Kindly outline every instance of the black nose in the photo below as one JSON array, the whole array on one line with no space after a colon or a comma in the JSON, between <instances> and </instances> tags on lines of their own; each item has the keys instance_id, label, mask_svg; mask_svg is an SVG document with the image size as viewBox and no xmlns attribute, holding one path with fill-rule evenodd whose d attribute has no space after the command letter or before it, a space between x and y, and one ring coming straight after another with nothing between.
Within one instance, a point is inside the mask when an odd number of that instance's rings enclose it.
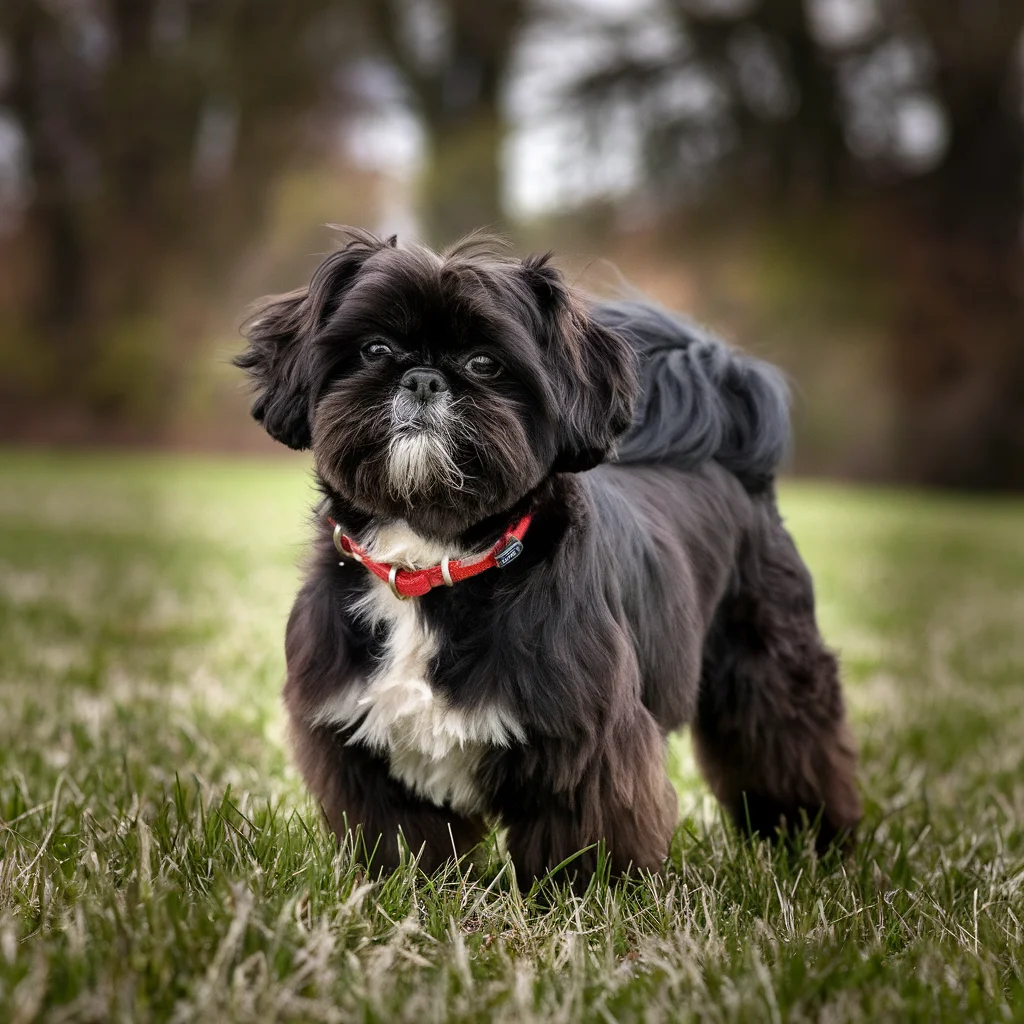
<instances>
[{"instance_id":1,"label":"black nose","mask_svg":"<svg viewBox=\"0 0 1024 1024\"><path fill-rule=\"evenodd\" d=\"M407 371L402 377L400 382L402 387L408 389L421 403L428 403L434 400L443 393L449 390L448 384L444 376L438 371L428 368L417 368Z\"/></svg>"}]
</instances>

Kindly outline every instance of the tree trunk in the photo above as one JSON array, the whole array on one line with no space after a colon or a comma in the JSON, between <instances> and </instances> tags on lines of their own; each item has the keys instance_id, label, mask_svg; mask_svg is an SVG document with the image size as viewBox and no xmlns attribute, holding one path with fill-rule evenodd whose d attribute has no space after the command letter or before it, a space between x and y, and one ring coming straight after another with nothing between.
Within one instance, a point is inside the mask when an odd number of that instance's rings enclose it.
<instances>
[{"instance_id":1,"label":"tree trunk","mask_svg":"<svg viewBox=\"0 0 1024 1024\"><path fill-rule=\"evenodd\" d=\"M90 344L85 327L88 286L88 271L81 221L69 188L67 171L60 147L65 144L67 112L58 106L70 75L58 40L59 25L43 6L31 0L13 0L8 16L6 41L10 49L12 74L7 87L7 102L20 123L27 141L34 194L27 216L27 231L38 268L37 280L24 312L31 329L43 344L42 364L59 365L61 370L59 387L63 395L77 387L87 363Z\"/></svg>"},{"instance_id":2,"label":"tree trunk","mask_svg":"<svg viewBox=\"0 0 1024 1024\"><path fill-rule=\"evenodd\" d=\"M433 244L447 244L475 229L500 230L503 226L501 158L506 129L499 112L481 108L474 116L455 125L430 125L426 159L421 181L421 213L425 235Z\"/></svg>"},{"instance_id":3,"label":"tree trunk","mask_svg":"<svg viewBox=\"0 0 1024 1024\"><path fill-rule=\"evenodd\" d=\"M970 99L950 106L954 140L946 160L930 181L909 188L890 213L903 221L902 237L892 249L899 310L892 337L892 368L900 412L899 457L905 476L920 483L952 487L998 489L1024 486L1024 258L1019 235L1024 204L1024 141L1019 118L998 91L978 89Z\"/></svg>"},{"instance_id":4,"label":"tree trunk","mask_svg":"<svg viewBox=\"0 0 1024 1024\"><path fill-rule=\"evenodd\" d=\"M487 4L474 0L450 0L446 6L449 31L447 53L432 75L414 81L427 139L426 161L421 180L420 209L426 238L434 244L445 244L476 228L501 230L503 221L501 157L507 131L502 104L502 88L524 14L524 0L498 0Z\"/></svg>"}]
</instances>

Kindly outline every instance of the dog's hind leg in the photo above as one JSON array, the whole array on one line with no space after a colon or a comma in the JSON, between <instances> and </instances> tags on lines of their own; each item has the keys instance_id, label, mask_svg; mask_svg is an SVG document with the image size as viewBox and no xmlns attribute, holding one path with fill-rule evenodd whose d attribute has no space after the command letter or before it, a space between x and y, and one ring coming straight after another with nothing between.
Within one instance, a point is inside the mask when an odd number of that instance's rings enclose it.
<instances>
[{"instance_id":1,"label":"dog's hind leg","mask_svg":"<svg viewBox=\"0 0 1024 1024\"><path fill-rule=\"evenodd\" d=\"M812 822L819 818L818 849L851 834L862 814L855 778L856 750L846 721L836 659L823 643L816 624L812 579L769 498L759 500L753 525L742 548L732 587L722 600L705 644L698 712L693 727L695 753L712 790L741 829L772 837L778 828L798 827L805 815Z\"/></svg>"}]
</instances>

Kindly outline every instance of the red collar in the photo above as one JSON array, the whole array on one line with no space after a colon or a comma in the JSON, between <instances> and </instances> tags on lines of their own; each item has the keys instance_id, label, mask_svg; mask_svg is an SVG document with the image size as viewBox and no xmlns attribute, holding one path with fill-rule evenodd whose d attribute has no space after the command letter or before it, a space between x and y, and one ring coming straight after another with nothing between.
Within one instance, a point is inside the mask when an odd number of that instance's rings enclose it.
<instances>
[{"instance_id":1,"label":"red collar","mask_svg":"<svg viewBox=\"0 0 1024 1024\"><path fill-rule=\"evenodd\" d=\"M373 574L388 584L398 599L421 596L442 585L452 586L456 583L495 567L505 567L523 551L523 540L533 517L527 514L500 538L486 556L468 564L445 557L440 565L418 570L403 569L396 565L375 561L358 545L342 532L340 524L328 516L328 521L334 528L334 542L339 552L360 562Z\"/></svg>"}]
</instances>

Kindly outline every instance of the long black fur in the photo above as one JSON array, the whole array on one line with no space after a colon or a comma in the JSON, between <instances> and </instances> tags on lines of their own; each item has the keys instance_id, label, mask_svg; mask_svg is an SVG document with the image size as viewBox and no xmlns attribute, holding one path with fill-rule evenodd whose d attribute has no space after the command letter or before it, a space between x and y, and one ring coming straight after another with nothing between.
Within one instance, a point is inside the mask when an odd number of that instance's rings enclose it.
<instances>
[{"instance_id":1,"label":"long black fur","mask_svg":"<svg viewBox=\"0 0 1024 1024\"><path fill-rule=\"evenodd\" d=\"M790 437L787 386L776 368L731 349L693 322L675 316L654 305L635 301L594 303L595 318L627 340L640 356L641 388L634 424L618 444L612 460L621 464L663 462L688 470L713 460L727 468L751 491L761 490L770 483L786 453Z\"/></svg>"},{"instance_id":2,"label":"long black fur","mask_svg":"<svg viewBox=\"0 0 1024 1024\"><path fill-rule=\"evenodd\" d=\"M503 825L519 876L538 876L584 848L604 840L616 869L660 867L675 825L676 800L664 768L666 734L689 723L708 782L739 825L766 834L820 816L820 843L852 830L859 817L854 749L846 726L836 664L816 630L812 582L776 511L773 480L789 439L785 386L776 370L733 351L700 329L644 302L600 303L574 293L547 259L510 260L474 238L442 256L354 231L351 242L324 261L308 290L267 303L249 326L249 347L238 360L256 383L254 415L273 436L295 448L312 447L324 501L305 579L288 623L286 700L297 761L335 833L359 825L380 866L397 864L400 831L428 868L473 846L491 821ZM480 723L497 711L515 721L515 735L475 747L467 779L473 798L432 799L429 781L400 765L402 733L388 734L390 747L360 737L373 712L360 703L380 677L399 682L416 637L431 639L422 679L438 708ZM522 556L509 564L400 605L383 583L353 561L340 565L328 518L363 545L379 544L390 529L430 550L484 551L526 511L533 515ZM438 432L457 469L395 488L392 441L413 431ZM401 381L420 366L447 382L440 413L415 405ZM472 359L481 354L497 362L497 375L481 378ZM593 850L572 864L581 881L595 868Z\"/></svg>"}]
</instances>

